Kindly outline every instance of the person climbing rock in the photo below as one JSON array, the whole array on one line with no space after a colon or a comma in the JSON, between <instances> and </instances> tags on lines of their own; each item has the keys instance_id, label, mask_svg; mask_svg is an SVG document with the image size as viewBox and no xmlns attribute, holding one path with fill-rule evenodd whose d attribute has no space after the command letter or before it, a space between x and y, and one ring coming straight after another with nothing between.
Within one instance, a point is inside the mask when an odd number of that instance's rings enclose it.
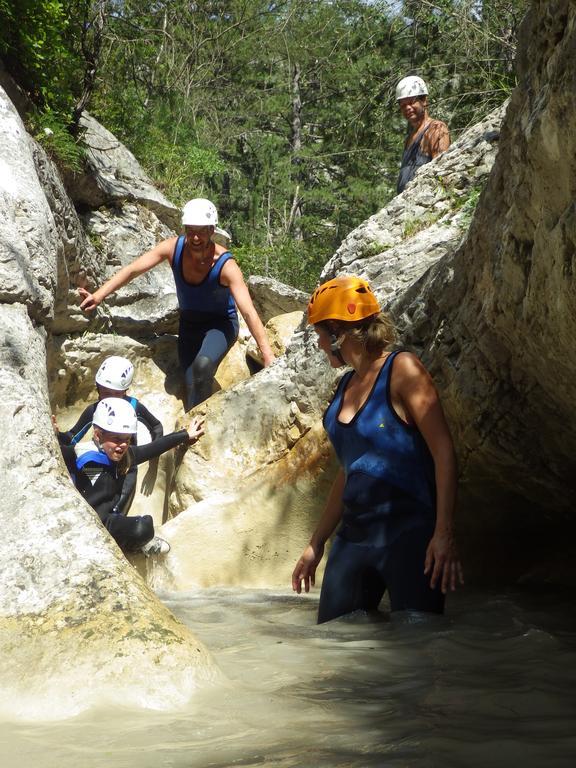
<instances>
[{"instance_id":1,"label":"person climbing rock","mask_svg":"<svg viewBox=\"0 0 576 768\"><path fill-rule=\"evenodd\" d=\"M310 590L328 538L339 525L330 552L321 589L318 619L319 624L359 609L375 611L387 590L392 611L408 610L443 613L445 593L464 581L453 532L456 491L456 464L452 440L432 379L418 358L406 351L390 351L394 336L392 322L381 309L369 285L357 276L337 277L321 285L312 295L308 307L308 319L317 333L319 346L333 367L350 366L351 370L344 374L324 415L324 426L342 466L332 487L322 517L292 574L292 588L298 593Z\"/></svg>"},{"instance_id":2,"label":"person climbing rock","mask_svg":"<svg viewBox=\"0 0 576 768\"><path fill-rule=\"evenodd\" d=\"M409 132L405 142L400 171L397 184L397 193L402 192L406 186L414 177L418 168L426 164L450 147L450 136L448 126L443 121L432 119L428 113L428 88L424 80L416 76L409 76L402 79L398 84L396 90L396 97L401 113L407 121Z\"/></svg>"},{"instance_id":3,"label":"person climbing rock","mask_svg":"<svg viewBox=\"0 0 576 768\"><path fill-rule=\"evenodd\" d=\"M67 431L63 433L65 442L74 445L82 440L92 426L94 413L99 402L106 397L124 398L134 408L138 422L138 439L134 438L134 444L153 441L163 436L163 424L136 398L128 396L128 389L133 381L134 367L130 360L121 356L110 356L103 361L96 374L95 379L98 395L98 400L86 407L75 424ZM134 463L129 469L124 481L122 493L117 505L117 512L127 515L134 498L137 481L137 468ZM143 490L150 493L158 466L153 462L150 469L150 477L143 484ZM55 417L52 416L53 424L58 429Z\"/></svg>"},{"instance_id":4,"label":"person climbing rock","mask_svg":"<svg viewBox=\"0 0 576 768\"><path fill-rule=\"evenodd\" d=\"M123 487L130 467L149 460L179 445L193 445L203 433L202 419L192 419L188 430L183 429L158 438L152 442L141 446L131 445L137 430L137 415L131 404L124 398L107 397L97 403L92 420L93 438L91 442L71 444L66 433L59 434L63 457L77 489L98 514L104 526L124 552L140 551L147 555L167 553L170 548L169 543L155 536L153 520L150 515L136 516L126 516L117 509L123 491Z\"/></svg>"},{"instance_id":5,"label":"person climbing rock","mask_svg":"<svg viewBox=\"0 0 576 768\"><path fill-rule=\"evenodd\" d=\"M218 228L218 213L213 203L203 198L197 198L185 203L181 220L186 234L164 240L123 268L93 293L80 286L81 310L92 312L106 297L135 278L166 260L171 266L176 286L180 315L178 351L180 364L185 378L185 409L188 410L207 399L212 393L214 377L219 365L237 338L239 328L237 310L241 313L261 352L264 366L270 365L274 358L266 332L254 306L240 269L229 250L215 241L215 237L229 238L228 233Z\"/></svg>"}]
</instances>

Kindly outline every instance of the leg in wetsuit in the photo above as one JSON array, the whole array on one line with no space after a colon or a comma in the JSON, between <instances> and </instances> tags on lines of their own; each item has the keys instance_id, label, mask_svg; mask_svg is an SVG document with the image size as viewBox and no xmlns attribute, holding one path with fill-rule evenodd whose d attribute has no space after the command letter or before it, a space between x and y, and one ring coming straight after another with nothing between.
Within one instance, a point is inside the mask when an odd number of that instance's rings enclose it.
<instances>
[{"instance_id":1,"label":"leg in wetsuit","mask_svg":"<svg viewBox=\"0 0 576 768\"><path fill-rule=\"evenodd\" d=\"M220 363L234 343L238 335L238 325L229 319L218 316L201 320L189 318L185 312L181 313L178 346L180 364L185 374L186 400L184 407L188 410L207 399L212 394L213 382L216 371Z\"/></svg>"},{"instance_id":2,"label":"leg in wetsuit","mask_svg":"<svg viewBox=\"0 0 576 768\"><path fill-rule=\"evenodd\" d=\"M430 575L423 575L426 550L433 531L429 525L409 529L388 546L376 546L363 542L350 541L340 535L336 536L330 552L323 580L319 606L318 623L322 623L357 610L376 610L386 590L389 592L391 611L410 610L434 613L444 613L444 597L439 586L432 590L429 584Z\"/></svg>"},{"instance_id":3,"label":"leg in wetsuit","mask_svg":"<svg viewBox=\"0 0 576 768\"><path fill-rule=\"evenodd\" d=\"M105 527L120 547L125 552L133 552L138 550L154 538L154 528L153 519L150 515L138 516L127 516L117 513L113 513L108 515L103 522Z\"/></svg>"}]
</instances>

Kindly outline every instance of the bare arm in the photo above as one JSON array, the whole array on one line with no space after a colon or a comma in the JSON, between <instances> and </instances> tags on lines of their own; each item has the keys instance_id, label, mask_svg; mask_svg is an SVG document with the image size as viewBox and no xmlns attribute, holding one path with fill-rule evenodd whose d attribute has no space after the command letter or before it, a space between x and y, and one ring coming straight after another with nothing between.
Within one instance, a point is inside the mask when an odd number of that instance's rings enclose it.
<instances>
[{"instance_id":1,"label":"bare arm","mask_svg":"<svg viewBox=\"0 0 576 768\"><path fill-rule=\"evenodd\" d=\"M450 145L450 136L448 127L443 121L434 121L422 139L422 150L433 158L446 151Z\"/></svg>"},{"instance_id":2,"label":"bare arm","mask_svg":"<svg viewBox=\"0 0 576 768\"><path fill-rule=\"evenodd\" d=\"M228 260L222 269L221 274L221 282L229 288L238 308L244 319L262 354L265 368L275 360L265 329L253 303L239 266L232 260Z\"/></svg>"},{"instance_id":3,"label":"bare arm","mask_svg":"<svg viewBox=\"0 0 576 768\"><path fill-rule=\"evenodd\" d=\"M309 592L310 586L315 584L315 572L323 556L325 543L331 535L342 518L342 497L345 481L344 470L340 469L334 481L323 512L319 522L312 536L309 544L298 561L292 575L292 589L300 594L304 585L305 592Z\"/></svg>"},{"instance_id":4,"label":"bare arm","mask_svg":"<svg viewBox=\"0 0 576 768\"><path fill-rule=\"evenodd\" d=\"M424 572L431 573L431 585L433 589L439 581L444 592L455 589L458 582L463 584L463 576L454 538L454 522L457 480L456 460L452 439L432 378L418 359L412 354L402 353L395 359L391 387L391 394L394 406L405 419L415 425L422 435L431 453L434 463L436 486L436 524L434 533L427 550Z\"/></svg>"},{"instance_id":5,"label":"bare arm","mask_svg":"<svg viewBox=\"0 0 576 768\"><path fill-rule=\"evenodd\" d=\"M150 270L166 259L170 259L174 250L177 238L169 238L143 254L132 262L121 269L100 287L92 293L81 286L78 291L82 300L80 306L82 310L89 312L95 310L105 298L135 278Z\"/></svg>"}]
</instances>

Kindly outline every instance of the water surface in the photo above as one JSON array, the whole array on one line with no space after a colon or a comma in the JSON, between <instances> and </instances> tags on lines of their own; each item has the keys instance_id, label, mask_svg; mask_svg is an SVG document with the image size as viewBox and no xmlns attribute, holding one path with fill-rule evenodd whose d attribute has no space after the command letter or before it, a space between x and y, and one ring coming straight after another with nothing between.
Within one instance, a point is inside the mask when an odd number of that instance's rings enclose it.
<instances>
[{"instance_id":1,"label":"water surface","mask_svg":"<svg viewBox=\"0 0 576 768\"><path fill-rule=\"evenodd\" d=\"M396 768L518 766L525 768L559 768L576 764L576 612L571 594L556 592L476 593L466 590L450 599L447 617L388 619L384 613L379 620L360 614L320 626L315 625L317 599L270 591L227 589L160 596L212 652L228 681L216 688L200 692L186 708L174 713L110 709L90 712L61 723L0 724L0 765L4 768L224 768L247 766L283 768Z\"/></svg>"}]
</instances>

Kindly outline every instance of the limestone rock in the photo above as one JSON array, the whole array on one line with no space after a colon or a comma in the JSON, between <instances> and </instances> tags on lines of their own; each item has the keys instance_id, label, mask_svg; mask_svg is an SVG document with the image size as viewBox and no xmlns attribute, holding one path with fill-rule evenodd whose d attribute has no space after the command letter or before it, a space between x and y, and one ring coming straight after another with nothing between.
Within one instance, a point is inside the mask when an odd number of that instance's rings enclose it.
<instances>
[{"instance_id":1,"label":"limestone rock","mask_svg":"<svg viewBox=\"0 0 576 768\"><path fill-rule=\"evenodd\" d=\"M4 140L2 148L0 250L0 428L5 437L0 457L1 528L0 565L4 579L0 594L0 650L10 661L2 676L2 716L42 719L74 715L90 706L113 704L169 708L183 704L197 687L219 676L206 650L158 601L119 551L92 510L76 492L64 467L50 421L47 347L52 355L52 331L75 324L65 319L72 280L68 267L81 272L80 252L85 245L77 219L48 158L25 133L22 122L4 92L0 90L0 126ZM89 262L94 252L87 248L88 263L98 277L98 264Z\"/></svg>"},{"instance_id":2,"label":"limestone rock","mask_svg":"<svg viewBox=\"0 0 576 768\"><path fill-rule=\"evenodd\" d=\"M0 314L0 428L6 437L0 459L0 477L2 542L0 560L4 586L0 591L0 649L10 662L3 671L0 709L3 716L50 719L74 715L92 705L110 703L166 709L183 704L197 687L214 679L217 674L204 647L155 598L123 557L93 511L76 492L62 463L48 415L44 330L33 326L22 304L3 305Z\"/></svg>"},{"instance_id":3,"label":"limestone rock","mask_svg":"<svg viewBox=\"0 0 576 768\"><path fill-rule=\"evenodd\" d=\"M305 314L301 309L296 311L279 315L270 319L265 326L272 350L275 356L278 357L284 353L296 330L304 321ZM262 357L259 349L254 339L251 338L248 345L247 354L256 362L261 366L263 365Z\"/></svg>"},{"instance_id":4,"label":"limestone rock","mask_svg":"<svg viewBox=\"0 0 576 768\"><path fill-rule=\"evenodd\" d=\"M174 282L170 266L166 263L162 263L110 296L105 301L88 320L91 328L97 328L104 322L117 333L151 337L163 333L178 333L178 307ZM92 243L97 250L104 265L103 276L98 284L109 278L122 267L132 262L135 258L151 248L158 242L173 235L172 231L161 222L155 214L146 208L133 203L124 203L109 209L104 208L85 214L82 218L85 229ZM88 285L89 289L94 290L98 285Z\"/></svg>"},{"instance_id":5,"label":"limestone rock","mask_svg":"<svg viewBox=\"0 0 576 768\"><path fill-rule=\"evenodd\" d=\"M273 278L258 276L250 276L246 281L254 304L264 325L272 318L282 314L305 310L309 299L309 294L277 281Z\"/></svg>"},{"instance_id":6,"label":"limestone rock","mask_svg":"<svg viewBox=\"0 0 576 768\"><path fill-rule=\"evenodd\" d=\"M467 239L451 258L435 266L417 288L395 302L394 311L403 324L405 341L418 346L441 387L447 412L456 437L463 476L463 504L461 522L468 558L487 580L497 561L516 574L521 569L533 570L535 559L564 561L573 541L576 464L576 431L572 428L576 361L574 341L576 248L576 176L573 165L576 137L573 129L576 106L567 96L575 86L573 51L576 44L576 8L572 2L533 2L520 31L517 84L502 129L497 162L479 204Z\"/></svg>"},{"instance_id":7,"label":"limestone rock","mask_svg":"<svg viewBox=\"0 0 576 768\"><path fill-rule=\"evenodd\" d=\"M86 170L83 174L66 174L66 186L72 199L77 207L86 207L91 209L126 201L136 201L154 213L165 224L173 229L180 228L180 211L158 191L143 171L133 155L122 143L93 117L86 112L81 116L80 125L84 132L83 140L86 146Z\"/></svg>"},{"instance_id":8,"label":"limestone rock","mask_svg":"<svg viewBox=\"0 0 576 768\"><path fill-rule=\"evenodd\" d=\"M170 499L170 513L173 517L160 531L174 546L164 562L154 565L148 576L152 585L159 588L181 589L217 584L240 584L256 586L289 586L291 571L310 533L310 520L318 511L333 479L336 466L319 421L318 415L334 386L336 375L326 364L310 334L306 340L301 333L299 343L283 357L236 388L215 395L195 410L205 415L205 436L185 454L176 468L175 488Z\"/></svg>"},{"instance_id":9,"label":"limestone rock","mask_svg":"<svg viewBox=\"0 0 576 768\"><path fill-rule=\"evenodd\" d=\"M504 105L492 113L483 121L467 130L446 152L419 170L417 175L404 192L396 197L384 208L364 222L346 237L323 271L321 279L326 280L338 274L355 274L366 278L385 304L401 291L408 288L431 266L447 254L453 253L465 236L482 189L486 182L498 150L501 121L506 109Z\"/></svg>"}]
</instances>

